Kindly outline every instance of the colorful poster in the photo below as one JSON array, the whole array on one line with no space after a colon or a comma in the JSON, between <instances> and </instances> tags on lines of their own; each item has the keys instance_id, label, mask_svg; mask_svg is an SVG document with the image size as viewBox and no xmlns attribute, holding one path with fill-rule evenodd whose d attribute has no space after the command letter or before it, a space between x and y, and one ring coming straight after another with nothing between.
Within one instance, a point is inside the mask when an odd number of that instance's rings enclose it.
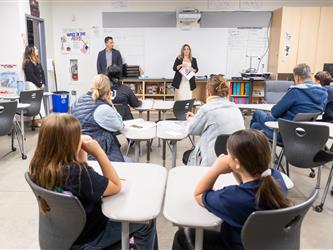
<instances>
[{"instance_id":1,"label":"colorful poster","mask_svg":"<svg viewBox=\"0 0 333 250\"><path fill-rule=\"evenodd\" d=\"M89 54L90 52L90 37L88 33L88 32L83 29L63 29L62 35L60 40L61 44L61 50L63 54Z\"/></svg>"},{"instance_id":2,"label":"colorful poster","mask_svg":"<svg viewBox=\"0 0 333 250\"><path fill-rule=\"evenodd\" d=\"M0 87L3 88L16 88L17 84L16 85L17 79L17 66L14 64L0 64Z\"/></svg>"}]
</instances>

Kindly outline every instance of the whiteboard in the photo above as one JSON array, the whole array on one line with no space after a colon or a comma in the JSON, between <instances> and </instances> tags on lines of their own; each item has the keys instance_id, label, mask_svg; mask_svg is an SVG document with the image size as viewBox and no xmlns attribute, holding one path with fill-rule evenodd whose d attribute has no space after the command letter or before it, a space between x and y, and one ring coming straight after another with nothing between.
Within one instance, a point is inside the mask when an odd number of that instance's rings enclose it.
<instances>
[{"instance_id":1,"label":"whiteboard","mask_svg":"<svg viewBox=\"0 0 333 250\"><path fill-rule=\"evenodd\" d=\"M185 31L178 28L113 28L111 29L104 29L104 36L110 35L114 38L115 48L120 50L125 64L132 65L139 65L144 69L145 75L151 78L173 78L174 72L172 68L175 60L179 54L182 45L186 43L190 45L192 49L192 55L197 59L199 70L198 75L209 75L215 73L220 73L225 74L229 79L233 76L240 76L240 72L249 68L250 58L246 56L253 56L262 57L268 46L267 37L267 28L257 29L217 28L195 28ZM259 71L266 71L267 67L267 53L260 64ZM260 59L254 58L252 67L257 68Z\"/></svg>"}]
</instances>

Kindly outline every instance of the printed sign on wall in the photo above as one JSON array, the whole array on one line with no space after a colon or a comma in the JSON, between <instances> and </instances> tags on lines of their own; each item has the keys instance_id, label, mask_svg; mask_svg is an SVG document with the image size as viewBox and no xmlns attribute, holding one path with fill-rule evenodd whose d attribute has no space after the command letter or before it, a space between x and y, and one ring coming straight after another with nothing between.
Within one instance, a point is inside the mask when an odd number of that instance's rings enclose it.
<instances>
[{"instance_id":1,"label":"printed sign on wall","mask_svg":"<svg viewBox=\"0 0 333 250\"><path fill-rule=\"evenodd\" d=\"M61 52L64 54L89 54L90 50L90 38L88 34L88 32L83 29L63 29L62 35L60 40L61 44Z\"/></svg>"}]
</instances>

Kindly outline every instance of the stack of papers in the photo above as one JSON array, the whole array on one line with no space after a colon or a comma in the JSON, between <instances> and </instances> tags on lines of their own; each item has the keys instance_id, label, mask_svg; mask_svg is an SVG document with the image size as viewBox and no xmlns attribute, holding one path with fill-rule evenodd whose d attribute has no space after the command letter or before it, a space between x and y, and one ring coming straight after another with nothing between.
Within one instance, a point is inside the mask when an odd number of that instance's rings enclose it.
<instances>
[{"instance_id":1,"label":"stack of papers","mask_svg":"<svg viewBox=\"0 0 333 250\"><path fill-rule=\"evenodd\" d=\"M194 75L195 77L195 73L194 72L189 70L188 68L184 67L183 67L178 71L188 80L190 80Z\"/></svg>"}]
</instances>

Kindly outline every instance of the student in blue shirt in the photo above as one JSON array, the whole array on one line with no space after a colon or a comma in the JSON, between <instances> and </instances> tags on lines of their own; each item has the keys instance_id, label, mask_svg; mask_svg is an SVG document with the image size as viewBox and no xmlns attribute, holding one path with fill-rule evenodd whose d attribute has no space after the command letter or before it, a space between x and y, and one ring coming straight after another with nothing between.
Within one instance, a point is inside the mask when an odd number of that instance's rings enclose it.
<instances>
[{"instance_id":1,"label":"student in blue shirt","mask_svg":"<svg viewBox=\"0 0 333 250\"><path fill-rule=\"evenodd\" d=\"M320 84L322 86L327 90L328 95L327 102L323 116L323 119L321 120L328 122L333 122L333 86L330 86L330 83L333 82L332 76L331 76L329 72L325 71L319 71L321 72L317 72L314 77L315 78L315 82L316 84Z\"/></svg>"},{"instance_id":2,"label":"student in blue shirt","mask_svg":"<svg viewBox=\"0 0 333 250\"><path fill-rule=\"evenodd\" d=\"M209 211L223 220L220 232L210 231L204 231L204 236L203 249L215 250L228 249L239 250L244 249L241 240L241 233L242 227L250 214L257 210L263 210L284 208L289 206L290 202L286 196L287 189L280 172L275 169L268 168L271 158L271 151L269 142L266 136L262 132L252 129L238 131L232 134L229 138L227 144L228 155L220 155L213 165L202 178L196 186L194 194L196 200L198 204L208 209ZM232 173L238 182L238 185L227 186L214 192L213 187L220 174L225 174ZM183 249L187 249L185 233L183 229L179 229L176 233L173 244L173 250Z\"/></svg>"},{"instance_id":3,"label":"student in blue shirt","mask_svg":"<svg viewBox=\"0 0 333 250\"><path fill-rule=\"evenodd\" d=\"M121 241L121 223L108 220L102 213L102 197L115 195L121 191L121 184L120 179L104 151L98 143L89 136L81 136L80 123L77 119L70 115L66 114L58 115L54 114L45 118L39 131L37 146L29 167L29 173L30 177L34 183L46 189L53 191L70 193L78 198L84 208L86 215L86 223L81 233L74 243L71 249L79 250L98 249L106 249ZM130 234L134 236L136 249L143 250L153 250L157 249L157 237L156 233L155 220L151 220L146 224L141 224L131 223L129 228ZM87 154L92 155L98 162L101 168L103 175L97 173L87 164ZM40 202L40 208L45 212L48 208L47 204Z\"/></svg>"},{"instance_id":4,"label":"student in blue shirt","mask_svg":"<svg viewBox=\"0 0 333 250\"><path fill-rule=\"evenodd\" d=\"M264 125L266 121L274 121L280 118L289 120L293 120L297 113L312 113L323 112L325 108L327 100L327 90L319 85L313 83L312 79L312 75L310 67L306 64L298 64L293 70L295 85L291 86L288 90L279 101L279 102L274 105L270 113L265 112L260 110L255 111L252 118L250 126L253 128L263 131L268 137L273 138L273 131Z\"/></svg>"}]
</instances>

